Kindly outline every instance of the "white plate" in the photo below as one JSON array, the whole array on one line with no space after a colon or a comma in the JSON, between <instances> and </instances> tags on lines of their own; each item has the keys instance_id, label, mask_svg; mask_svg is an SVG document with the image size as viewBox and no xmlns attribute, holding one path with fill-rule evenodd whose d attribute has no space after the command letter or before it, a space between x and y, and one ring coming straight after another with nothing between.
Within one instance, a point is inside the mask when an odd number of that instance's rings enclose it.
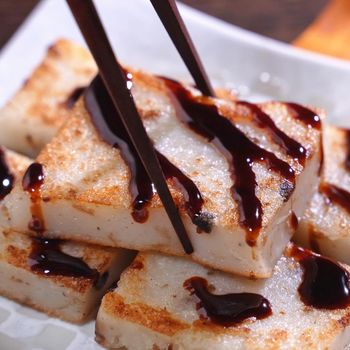
<instances>
[{"instance_id":1,"label":"white plate","mask_svg":"<svg viewBox=\"0 0 350 350\"><path fill-rule=\"evenodd\" d=\"M256 100L273 99L290 100L319 106L325 108L332 122L350 126L350 63L306 52L243 30L198 12L182 5L181 12L212 80L217 85L236 88L242 97ZM124 63L177 78L190 79L178 55L148 1L144 0L104 0L97 2L111 39L118 55ZM46 0L40 4L0 54L0 106L4 103L16 90L43 56L48 46L57 38L66 37L84 43L63 0ZM81 326L76 326L51 318L0 297L0 350L35 349L57 350L70 349L78 350L101 349L94 342L94 322Z\"/></svg>"}]
</instances>

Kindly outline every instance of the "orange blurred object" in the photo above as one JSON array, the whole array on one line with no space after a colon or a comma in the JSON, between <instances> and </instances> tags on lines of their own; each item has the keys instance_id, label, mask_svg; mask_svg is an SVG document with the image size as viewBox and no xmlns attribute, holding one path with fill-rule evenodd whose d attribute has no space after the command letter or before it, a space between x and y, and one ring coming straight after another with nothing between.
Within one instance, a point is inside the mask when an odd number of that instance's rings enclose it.
<instances>
[{"instance_id":1,"label":"orange blurred object","mask_svg":"<svg viewBox=\"0 0 350 350\"><path fill-rule=\"evenodd\" d=\"M350 59L350 0L331 0L327 6L318 17L293 43L295 46L344 59Z\"/></svg>"}]
</instances>

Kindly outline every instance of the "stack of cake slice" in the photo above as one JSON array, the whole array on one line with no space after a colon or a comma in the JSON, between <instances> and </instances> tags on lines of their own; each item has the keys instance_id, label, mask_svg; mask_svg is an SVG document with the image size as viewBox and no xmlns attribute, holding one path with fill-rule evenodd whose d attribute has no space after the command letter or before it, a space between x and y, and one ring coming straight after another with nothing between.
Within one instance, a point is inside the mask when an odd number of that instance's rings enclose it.
<instances>
[{"instance_id":1,"label":"stack of cake slice","mask_svg":"<svg viewBox=\"0 0 350 350\"><path fill-rule=\"evenodd\" d=\"M195 132L179 118L177 110L182 108L169 90L167 81L141 72L132 72L133 96L148 133L159 153L190 180L185 184L169 172L168 183L194 247L193 260L212 267L246 276L269 277L275 264L294 232L294 216L300 217L307 205L305 198L311 197L318 185L318 175L320 164L320 129L310 127L298 110L284 103L273 102L257 106L244 103L211 99L206 100L195 91L193 93L199 105L217 110L212 117L216 124L221 123L227 129L231 128L227 142L232 151L232 155L222 151L217 137L210 143L207 137ZM61 129L37 157L36 162L42 164L45 178L35 202L40 206L45 234L48 238L63 238L110 246L141 250L154 250L176 255L183 255L183 251L157 195L153 193L153 188L129 140L122 140L128 149L109 145L98 132L82 97ZM3 200L8 216L7 221L9 226L20 232L25 232L33 216L30 193L18 186ZM111 103L103 87L97 86L103 106L106 110ZM203 198L199 210L195 209L194 196ZM146 202L141 210L135 207L137 200ZM122 125L116 125L117 130L123 139ZM239 193L234 183L241 181ZM129 162L134 163L130 171ZM112 115L111 120L117 119Z\"/></svg>"},{"instance_id":2,"label":"stack of cake slice","mask_svg":"<svg viewBox=\"0 0 350 350\"><path fill-rule=\"evenodd\" d=\"M42 238L35 238L15 232L10 229L2 229L0 231L0 294L53 316L72 322L81 322L86 320L96 308L107 289L119 278L120 274L133 258L135 253L126 249L101 247L70 241L49 240ZM12 177L12 181L20 184L24 170L31 164L31 160L15 153L2 148L1 152L2 156L1 169L7 168ZM0 208L3 213L5 209L0 202Z\"/></svg>"},{"instance_id":3,"label":"stack of cake slice","mask_svg":"<svg viewBox=\"0 0 350 350\"><path fill-rule=\"evenodd\" d=\"M91 300L95 302L104 290L96 288L105 271L110 271L104 285L117 278L132 253L127 248L142 251L124 273L116 288L105 295L97 317L97 340L109 348L146 349L300 349L339 349L349 342L349 296L346 292L349 282L348 268L288 243L318 186L321 161L321 124L319 112L291 103L274 102L257 105L230 99L215 99L202 96L197 90L172 80L128 69L126 75L140 115L155 147L170 189L194 247L194 254L185 255L150 181L98 76L88 83L93 78L95 67L89 54L65 40L52 46L44 61L27 84L0 113L0 119L11 115L11 124L4 134L17 130L19 144L27 146L21 122L28 118L27 131L36 147L20 149L27 154L34 154L44 142L48 142L24 174L20 172L12 190L1 202L5 247L12 245L23 252L22 266L8 258L3 261L25 271L31 284L49 283L58 294L69 285L80 290L75 283L87 286L80 299L79 310ZM95 271L93 277L61 276L58 270L52 275L33 267L33 248L37 242L54 245L59 239L59 251L76 258L83 258L84 264ZM35 134L36 125L41 125L41 107L36 118L30 114L31 107L40 104L41 97L32 91L39 80L42 89L53 93L50 98L51 134ZM322 273L331 269L332 291L341 293L334 298L333 292L319 296L319 288L328 292ZM64 316L46 307L37 307L54 315L75 321L84 317ZM17 115L10 110L23 101L30 105ZM22 302L27 299L1 289L1 293ZM314 282L309 281L310 266L318 268ZM73 107L73 102L78 95L75 88L88 85ZM52 61L52 55L62 44L65 49ZM0 134L0 143L14 147L8 139ZM53 70L57 75L54 83L47 77ZM43 68L49 61L52 66L47 72ZM29 304L36 305L35 292ZM69 88L64 84L70 71ZM70 63L80 61L79 68Z\"/></svg>"}]
</instances>

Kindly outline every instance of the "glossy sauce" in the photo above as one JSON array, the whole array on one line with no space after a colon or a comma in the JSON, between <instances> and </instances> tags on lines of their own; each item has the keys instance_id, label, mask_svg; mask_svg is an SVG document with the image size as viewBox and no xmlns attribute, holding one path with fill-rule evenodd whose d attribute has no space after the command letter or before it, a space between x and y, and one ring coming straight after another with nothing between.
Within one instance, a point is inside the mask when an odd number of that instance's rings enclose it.
<instances>
[{"instance_id":1,"label":"glossy sauce","mask_svg":"<svg viewBox=\"0 0 350 350\"><path fill-rule=\"evenodd\" d=\"M78 87L72 91L73 92L69 95L64 104L67 109L71 109L73 108L75 104L83 93L86 87L82 86L83 87Z\"/></svg>"},{"instance_id":2,"label":"glossy sauce","mask_svg":"<svg viewBox=\"0 0 350 350\"><path fill-rule=\"evenodd\" d=\"M45 226L40 203L40 197L41 187L44 181L44 172L42 164L38 163L32 163L28 168L23 177L22 182L23 189L28 192L29 192L31 200L31 209L32 219L29 225L29 229L38 233L42 233L45 229Z\"/></svg>"},{"instance_id":3,"label":"glossy sauce","mask_svg":"<svg viewBox=\"0 0 350 350\"><path fill-rule=\"evenodd\" d=\"M32 271L46 275L54 276L81 277L92 280L95 288L100 289L105 285L109 276L108 270L101 275L100 275L96 269L92 269L85 263L83 259L69 255L61 251L60 246L62 242L61 240L38 238L32 238L32 246L29 258L29 265Z\"/></svg>"},{"instance_id":4,"label":"glossy sauce","mask_svg":"<svg viewBox=\"0 0 350 350\"><path fill-rule=\"evenodd\" d=\"M215 144L228 159L232 176L235 183L231 190L233 197L239 205L241 225L246 228L246 240L249 245L254 246L262 224L263 209L260 201L255 194L256 188L256 177L252 167L255 162L265 162L270 169L278 173L288 180L293 192L295 181L295 174L293 169L285 162L276 157L274 154L261 148L253 142L230 121L221 115L216 106L210 103L206 98L193 96L186 88L179 83L170 79L162 78L169 90L169 94L172 99L177 112L178 118L196 132Z\"/></svg>"},{"instance_id":5,"label":"glossy sauce","mask_svg":"<svg viewBox=\"0 0 350 350\"><path fill-rule=\"evenodd\" d=\"M98 276L97 270L90 268L82 259L68 255L60 250L60 245L63 241L50 239L32 238L32 247L29 259L29 264L32 270L47 275L58 275L74 277L81 277L90 278L95 280Z\"/></svg>"},{"instance_id":6,"label":"glossy sauce","mask_svg":"<svg viewBox=\"0 0 350 350\"><path fill-rule=\"evenodd\" d=\"M213 322L225 326L231 326L241 322L248 318L253 317L260 319L268 317L272 314L271 306L269 301L261 295L253 293L239 293L220 295L211 294L208 283L204 278L198 277L192 277L184 282L184 288L190 291L191 295L193 295L199 300L197 304L197 310L203 310L205 314L199 313L202 318L208 318Z\"/></svg>"},{"instance_id":7,"label":"glossy sauce","mask_svg":"<svg viewBox=\"0 0 350 350\"><path fill-rule=\"evenodd\" d=\"M86 107L95 126L104 141L119 149L124 160L130 169L131 175L131 179L129 187L133 200L132 206L133 210L132 214L135 221L140 222L145 222L148 217L148 212L147 207L151 200L154 194L154 187L131 141L119 115L118 114L100 77L97 76L85 93L85 101ZM201 212L203 201L200 192L192 180L183 173L164 156L157 151L156 153L165 176L168 179L174 179L184 196L186 209L193 222L202 229L208 232L211 227L205 219L201 219L203 215ZM128 87L131 88L131 83L128 79ZM130 74L126 73L126 75L130 80Z\"/></svg>"},{"instance_id":8,"label":"glossy sauce","mask_svg":"<svg viewBox=\"0 0 350 350\"><path fill-rule=\"evenodd\" d=\"M123 124L101 79L98 75L93 81L84 94L85 104L94 125L102 138L112 146L119 149L122 157L125 162L130 169L131 177L129 188L132 199L132 215L135 221L140 222L145 222L148 217L148 212L147 207L151 200L154 193L152 183Z\"/></svg>"},{"instance_id":9,"label":"glossy sauce","mask_svg":"<svg viewBox=\"0 0 350 350\"><path fill-rule=\"evenodd\" d=\"M293 113L292 112L293 117L305 124L308 128L314 128L317 130L321 131L322 124L321 118L314 112L311 110L305 107L295 103L289 103L291 102L285 104ZM324 160L323 143L323 139L322 132L321 132L319 138L320 136L320 165L318 173L319 176L321 176Z\"/></svg>"},{"instance_id":10,"label":"glossy sauce","mask_svg":"<svg viewBox=\"0 0 350 350\"><path fill-rule=\"evenodd\" d=\"M320 192L326 196L330 202L335 203L341 206L342 207L350 214L350 194L349 192L334 185L326 183L324 183L320 185Z\"/></svg>"},{"instance_id":11,"label":"glossy sauce","mask_svg":"<svg viewBox=\"0 0 350 350\"><path fill-rule=\"evenodd\" d=\"M242 105L248 108L252 114L253 120L260 128L266 129L272 138L274 142L280 146L288 155L295 159L299 161L300 164L304 165L306 158L306 149L298 142L290 137L277 127L271 117L255 104L250 103L245 101L238 101L237 104Z\"/></svg>"},{"instance_id":12,"label":"glossy sauce","mask_svg":"<svg viewBox=\"0 0 350 350\"><path fill-rule=\"evenodd\" d=\"M299 262L303 269L303 278L298 290L302 302L306 305L321 309L336 309L348 307L350 303L349 274L341 265L327 258L295 246L293 246L291 253L292 257Z\"/></svg>"},{"instance_id":13,"label":"glossy sauce","mask_svg":"<svg viewBox=\"0 0 350 350\"><path fill-rule=\"evenodd\" d=\"M314 128L318 130L321 130L321 119L316 113L309 109L305 107L295 103L286 103L287 107L289 107L294 112L293 114L295 118L299 120L305 124L310 128Z\"/></svg>"},{"instance_id":14,"label":"glossy sauce","mask_svg":"<svg viewBox=\"0 0 350 350\"><path fill-rule=\"evenodd\" d=\"M0 200L1 200L9 193L10 193L13 187L15 178L14 177L7 164L4 151L0 146Z\"/></svg>"},{"instance_id":15,"label":"glossy sauce","mask_svg":"<svg viewBox=\"0 0 350 350\"><path fill-rule=\"evenodd\" d=\"M204 201L200 192L197 187L192 180L185 175L165 157L157 151L157 156L166 179L171 179L175 180L175 184L184 195L185 193L185 202L186 210L195 225L197 225L198 229L202 230L208 234L211 230L211 222L210 218L202 212L202 208Z\"/></svg>"}]
</instances>

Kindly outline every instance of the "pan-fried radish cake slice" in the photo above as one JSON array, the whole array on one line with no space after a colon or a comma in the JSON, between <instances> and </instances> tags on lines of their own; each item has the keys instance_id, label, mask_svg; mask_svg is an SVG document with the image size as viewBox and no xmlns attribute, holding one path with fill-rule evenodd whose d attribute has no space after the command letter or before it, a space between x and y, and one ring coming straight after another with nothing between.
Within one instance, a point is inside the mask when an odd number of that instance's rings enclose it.
<instances>
[{"instance_id":1,"label":"pan-fried radish cake slice","mask_svg":"<svg viewBox=\"0 0 350 350\"><path fill-rule=\"evenodd\" d=\"M48 143L68 116L70 111L86 86L90 83L97 71L96 66L89 52L83 47L69 40L59 39L50 46L44 59L28 78L20 89L0 111L0 122L2 126L0 133L0 144L4 145L29 156L36 156L46 143ZM235 100L235 93L231 90L220 88L215 93L223 98L231 100Z\"/></svg>"},{"instance_id":2,"label":"pan-fried radish cake slice","mask_svg":"<svg viewBox=\"0 0 350 350\"><path fill-rule=\"evenodd\" d=\"M0 144L25 154L32 156L36 155L51 138L67 117L70 110L86 85L90 82L96 72L95 64L87 50L67 40L60 39L49 48L45 58L26 81L22 87L0 111Z\"/></svg>"},{"instance_id":3,"label":"pan-fried radish cake slice","mask_svg":"<svg viewBox=\"0 0 350 350\"><path fill-rule=\"evenodd\" d=\"M49 240L41 238L36 238L6 230L0 229L0 294L53 316L72 322L80 322L85 320L96 308L107 288L118 279L120 274L133 257L134 253L125 249L105 248L86 244L55 240ZM0 191L3 195L10 190L18 175L26 169L30 163L29 159L1 148L0 159Z\"/></svg>"},{"instance_id":4,"label":"pan-fried radish cake slice","mask_svg":"<svg viewBox=\"0 0 350 350\"><path fill-rule=\"evenodd\" d=\"M74 242L36 238L9 231L0 231L0 294L9 298L55 317L71 322L79 323L88 319L96 309L107 289L119 278L120 274L128 265L133 257L133 253L125 249L103 247Z\"/></svg>"},{"instance_id":5,"label":"pan-fried radish cake slice","mask_svg":"<svg viewBox=\"0 0 350 350\"><path fill-rule=\"evenodd\" d=\"M168 79L130 71L125 74L147 131L155 146L160 163L194 247L193 259L208 266L239 274L260 277L270 276L272 269L295 229L295 217L301 215L306 206L306 200L317 188L320 163L320 119L314 111L295 104L274 102L257 105L242 101L229 101L204 97L195 90ZM50 238L70 239L110 246L117 246L140 250L155 250L182 256L183 251L157 194L128 136L100 78L96 77L77 104L68 120L26 173L21 186L17 186L5 200L9 225L18 231L34 233Z\"/></svg>"},{"instance_id":6,"label":"pan-fried radish cake slice","mask_svg":"<svg viewBox=\"0 0 350 350\"><path fill-rule=\"evenodd\" d=\"M169 349L184 350L212 349L219 350L254 350L279 349L338 350L343 349L350 339L350 321L349 267L340 265L326 258L294 246L289 246L278 262L271 278L264 280L254 280L227 274L206 268L187 259L154 253L140 253L136 259L122 275L117 288L104 296L98 314L96 324L96 340L108 348L115 349L123 348L131 350L165 350Z\"/></svg>"},{"instance_id":7,"label":"pan-fried radish cake slice","mask_svg":"<svg viewBox=\"0 0 350 350\"><path fill-rule=\"evenodd\" d=\"M296 240L304 245L312 247L315 251L319 251L323 254L330 256L340 261L350 264L350 154L350 131L330 126L325 126L323 138L324 146L324 164L319 191L313 197L309 207L301 219L297 235Z\"/></svg>"}]
</instances>

